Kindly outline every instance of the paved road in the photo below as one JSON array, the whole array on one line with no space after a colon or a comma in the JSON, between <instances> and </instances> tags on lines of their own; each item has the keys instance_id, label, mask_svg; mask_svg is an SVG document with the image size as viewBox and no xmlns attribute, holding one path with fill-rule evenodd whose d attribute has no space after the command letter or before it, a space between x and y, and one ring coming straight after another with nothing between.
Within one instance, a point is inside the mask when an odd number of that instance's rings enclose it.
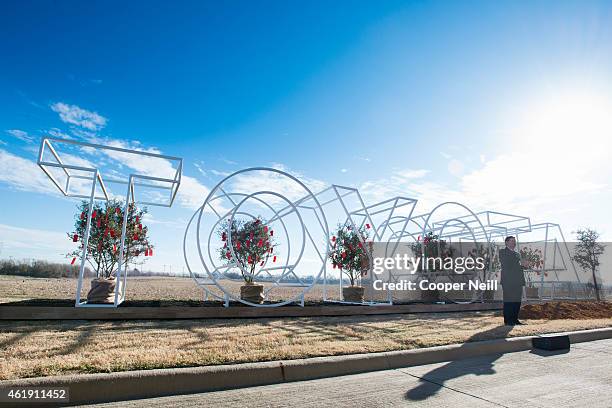
<instances>
[{"instance_id":1,"label":"paved road","mask_svg":"<svg viewBox=\"0 0 612 408\"><path fill-rule=\"evenodd\" d=\"M108 407L194 407L198 406L215 407L378 407L401 406L440 407L597 407L612 407L612 339L573 345L570 353L534 352L522 352L473 358L459 361L339 377L242 389L134 401L100 405Z\"/></svg>"}]
</instances>

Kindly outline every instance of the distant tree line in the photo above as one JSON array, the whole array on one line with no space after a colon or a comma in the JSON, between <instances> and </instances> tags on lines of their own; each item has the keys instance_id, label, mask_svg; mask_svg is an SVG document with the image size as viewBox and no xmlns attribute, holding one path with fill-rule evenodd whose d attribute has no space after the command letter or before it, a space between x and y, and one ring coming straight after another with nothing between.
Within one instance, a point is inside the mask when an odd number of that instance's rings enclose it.
<instances>
[{"instance_id":1,"label":"distant tree line","mask_svg":"<svg viewBox=\"0 0 612 408\"><path fill-rule=\"evenodd\" d=\"M74 278L78 277L79 267L77 264L73 265L57 263L53 263L41 260L34 260L30 261L22 260L0 260L0 275L10 275L25 276L47 278ZM85 268L85 276L95 276L89 268Z\"/></svg>"},{"instance_id":2,"label":"distant tree line","mask_svg":"<svg viewBox=\"0 0 612 408\"><path fill-rule=\"evenodd\" d=\"M257 282L273 282L278 281L280 276L265 276L261 275L257 277ZM222 275L228 278L237 280L242 279L241 273L236 272L227 272ZM299 283L298 279L295 276L291 275L283 278L280 282L283 283ZM311 275L306 276L301 276L300 279L302 283L310 284L315 281L315 277ZM338 284L340 279L335 278L327 277L327 284ZM320 284L322 281L322 276L319 282ZM346 278L344 281L348 281ZM221 277L220 275L217 277Z\"/></svg>"},{"instance_id":3,"label":"distant tree line","mask_svg":"<svg viewBox=\"0 0 612 408\"><path fill-rule=\"evenodd\" d=\"M78 260L74 265L59 263L55 263L42 260L5 260L0 260L0 275L9 275L24 276L44 278L77 278L79 271ZM143 271L136 268L128 269L128 277L141 276L145 277L166 276L186 277L187 275L176 273L148 271ZM268 282L272 282L278 280L279 276L260 276L257 281ZM223 274L230 279L242 279L241 273L233 272ZM298 279L293 276L288 276L282 279L282 283L298 283ZM309 275L300 278L303 283L310 284L315 280L315 276ZM95 277L95 273L89 267L85 267L85 277ZM327 277L328 284L339 284L338 278Z\"/></svg>"},{"instance_id":4,"label":"distant tree line","mask_svg":"<svg viewBox=\"0 0 612 408\"><path fill-rule=\"evenodd\" d=\"M45 278L77 278L79 273L79 267L78 262L73 265L60 263L54 263L42 260L0 260L0 275L10 275L34 277ZM135 268L128 270L128 276L184 276L170 273L143 271ZM95 273L87 266L84 273L85 277L94 277Z\"/></svg>"}]
</instances>

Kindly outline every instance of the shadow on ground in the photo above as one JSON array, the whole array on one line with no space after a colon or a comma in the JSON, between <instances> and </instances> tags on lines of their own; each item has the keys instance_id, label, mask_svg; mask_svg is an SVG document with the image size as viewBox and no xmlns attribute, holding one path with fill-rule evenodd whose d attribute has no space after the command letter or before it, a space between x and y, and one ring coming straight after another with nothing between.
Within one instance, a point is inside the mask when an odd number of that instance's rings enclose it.
<instances>
[{"instance_id":1,"label":"shadow on ground","mask_svg":"<svg viewBox=\"0 0 612 408\"><path fill-rule=\"evenodd\" d=\"M494 366L495 361L501 357L504 353L497 353L483 356L467 360L457 360L449 362L428 372L419 378L420 382L418 386L406 392L405 399L415 401L422 401L437 394L444 387L446 382L452 379L472 374L477 376L484 375L492 375L496 373ZM511 330L513 326L498 326L486 331L480 332L470 337L465 343L496 337L506 337Z\"/></svg>"}]
</instances>

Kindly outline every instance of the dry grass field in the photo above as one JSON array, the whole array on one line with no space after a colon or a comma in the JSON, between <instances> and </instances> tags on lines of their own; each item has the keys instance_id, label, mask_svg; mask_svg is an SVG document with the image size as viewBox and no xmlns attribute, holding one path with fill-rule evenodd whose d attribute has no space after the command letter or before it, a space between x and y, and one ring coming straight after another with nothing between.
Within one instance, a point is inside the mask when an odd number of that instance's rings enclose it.
<instances>
[{"instance_id":1,"label":"dry grass field","mask_svg":"<svg viewBox=\"0 0 612 408\"><path fill-rule=\"evenodd\" d=\"M133 321L0 321L0 380L74 373L87 373L222 364L409 349L511 336L606 327L612 327L612 315L583 315L581 320L567 319L566 309L547 310L550 320L537 319L536 310L525 308L532 316L525 326L515 327L508 333L498 312L485 312L303 318ZM0 276L0 303L32 299L73 299L77 281L71 279L49 279ZM202 299L202 291L190 278L131 278L128 283L128 299L135 300L187 301ZM314 288L305 300L321 300L321 286ZM281 297L291 296L291 292L280 292ZM296 289L282 288L287 291Z\"/></svg>"},{"instance_id":2,"label":"dry grass field","mask_svg":"<svg viewBox=\"0 0 612 408\"><path fill-rule=\"evenodd\" d=\"M31 299L74 299L78 280L66 278L37 278L0 275L0 303ZM190 277L128 277L126 297L129 300L159 300L163 301L178 300L203 300L204 292ZM292 298L301 292L301 288L288 287L274 288L270 295L270 300L284 300ZM323 294L321 285L315 285L305 296L306 301L317 301L322 299ZM239 296L240 282L227 282L225 283L235 295ZM85 281L81 292L82 296L86 296L89 286L89 282ZM209 286L210 290L217 295L222 295L221 291L214 286Z\"/></svg>"},{"instance_id":3,"label":"dry grass field","mask_svg":"<svg viewBox=\"0 0 612 408\"><path fill-rule=\"evenodd\" d=\"M196 366L334 355L408 349L502 337L612 326L612 318L575 320L527 320L527 326L516 326L508 334L498 314L490 312L308 318L144 321L0 321L0 380L26 377L56 375L70 373L87 373L159 368Z\"/></svg>"},{"instance_id":4,"label":"dry grass field","mask_svg":"<svg viewBox=\"0 0 612 408\"><path fill-rule=\"evenodd\" d=\"M192 278L188 277L128 277L126 296L126 300L139 301L201 301L204 297L204 290L198 286ZM0 303L34 299L75 299L77 280L66 278L40 278L0 275ZM268 301L279 301L293 299L301 294L302 288L294 287L275 287L267 296ZM317 302L323 300L323 285L317 283L305 294L305 301ZM239 297L241 283L234 281L223 281L223 286L237 298ZM328 299L339 299L340 291L338 285L328 285ZM223 292L213 284L206 287L214 294L218 296L223 296ZM89 289L89 282L85 280L81 293L83 300ZM381 300L385 300L386 293L382 292L377 295ZM270 283L264 283L266 289L270 287Z\"/></svg>"},{"instance_id":5,"label":"dry grass field","mask_svg":"<svg viewBox=\"0 0 612 408\"><path fill-rule=\"evenodd\" d=\"M0 276L0 302L42 298L47 299L74 299L78 280L66 278L38 278L11 276ZM151 278L147 277L141 278L137 277L128 279L128 298L142 300L165 299L188 300L201 300L203 291L195 283L191 278ZM86 280L81 295L86 295L88 288Z\"/></svg>"}]
</instances>

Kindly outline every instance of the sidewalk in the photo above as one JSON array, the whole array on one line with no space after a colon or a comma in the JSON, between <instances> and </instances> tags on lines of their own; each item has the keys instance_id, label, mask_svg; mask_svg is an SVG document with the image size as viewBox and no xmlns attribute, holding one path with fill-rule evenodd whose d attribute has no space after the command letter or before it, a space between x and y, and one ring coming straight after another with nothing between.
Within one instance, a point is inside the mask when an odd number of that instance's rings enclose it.
<instances>
[{"instance_id":1,"label":"sidewalk","mask_svg":"<svg viewBox=\"0 0 612 408\"><path fill-rule=\"evenodd\" d=\"M0 386L7 388L18 387L34 387L69 388L71 402L75 404L98 402L123 401L183 394L193 394L233 388L243 388L343 376L376 371L394 370L444 362L450 367L454 367L460 360L483 357L494 361L503 354L531 350L533 336L527 336L483 341L471 341L464 343L410 350L337 356L228 365L167 369L141 370L105 374L71 375L52 377L42 377L0 382ZM612 328L568 332L572 345L593 341L612 338ZM507 333L511 328L507 326L501 326Z\"/></svg>"},{"instance_id":2,"label":"sidewalk","mask_svg":"<svg viewBox=\"0 0 612 408\"><path fill-rule=\"evenodd\" d=\"M527 351L504 354L495 354L456 361L330 378L214 392L99 405L99 407L143 407L151 408L171 406L182 407L211 406L238 407L246 406L255 407L362 407L412 406L425 407L556 407L563 406L596 408L612 406L612 339L573 344L570 352L543 352Z\"/></svg>"}]
</instances>

